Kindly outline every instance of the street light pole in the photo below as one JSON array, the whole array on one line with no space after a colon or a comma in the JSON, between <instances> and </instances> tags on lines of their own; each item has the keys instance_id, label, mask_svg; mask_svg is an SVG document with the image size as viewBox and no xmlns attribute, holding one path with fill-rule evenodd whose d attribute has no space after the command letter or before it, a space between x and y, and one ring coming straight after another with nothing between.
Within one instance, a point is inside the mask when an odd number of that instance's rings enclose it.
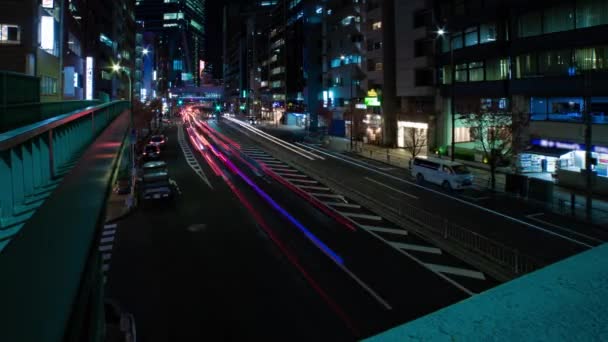
<instances>
[{"instance_id":1,"label":"street light pole","mask_svg":"<svg viewBox=\"0 0 608 342\"><path fill-rule=\"evenodd\" d=\"M448 40L450 50L450 104L451 126L451 149L450 147L451 160L454 161L455 159L455 142L456 144L455 133L456 118L455 107L455 69L454 60L453 39L451 35L450 35L449 40L445 35L450 34L441 27L437 32L438 36Z\"/></svg>"}]
</instances>

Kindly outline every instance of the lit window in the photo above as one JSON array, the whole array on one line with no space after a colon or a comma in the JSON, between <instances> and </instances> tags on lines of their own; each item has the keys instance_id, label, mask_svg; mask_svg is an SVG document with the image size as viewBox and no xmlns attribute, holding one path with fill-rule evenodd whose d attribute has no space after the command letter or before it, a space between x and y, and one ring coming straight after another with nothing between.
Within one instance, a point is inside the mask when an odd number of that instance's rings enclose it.
<instances>
[{"instance_id":1,"label":"lit window","mask_svg":"<svg viewBox=\"0 0 608 342\"><path fill-rule=\"evenodd\" d=\"M372 30L380 30L382 27L382 23L381 21L377 21L372 24Z\"/></svg>"},{"instance_id":2,"label":"lit window","mask_svg":"<svg viewBox=\"0 0 608 342\"><path fill-rule=\"evenodd\" d=\"M163 18L165 20L173 20L177 19L178 15L178 13L164 13Z\"/></svg>"},{"instance_id":3,"label":"lit window","mask_svg":"<svg viewBox=\"0 0 608 342\"><path fill-rule=\"evenodd\" d=\"M16 25L0 24L0 44L20 44L20 27Z\"/></svg>"}]
</instances>

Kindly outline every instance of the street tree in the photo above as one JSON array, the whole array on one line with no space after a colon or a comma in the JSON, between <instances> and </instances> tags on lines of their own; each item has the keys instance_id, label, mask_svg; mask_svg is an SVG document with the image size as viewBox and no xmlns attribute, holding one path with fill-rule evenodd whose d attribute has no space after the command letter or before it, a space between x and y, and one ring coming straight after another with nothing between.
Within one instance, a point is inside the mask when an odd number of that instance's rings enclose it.
<instances>
[{"instance_id":1,"label":"street tree","mask_svg":"<svg viewBox=\"0 0 608 342\"><path fill-rule=\"evenodd\" d=\"M423 149L427 146L427 132L425 129L412 127L406 127L405 130L404 149L412 155L411 159L413 159L421 153Z\"/></svg>"},{"instance_id":2,"label":"street tree","mask_svg":"<svg viewBox=\"0 0 608 342\"><path fill-rule=\"evenodd\" d=\"M471 138L476 142L476 146L483 154L484 162L487 163L490 169L490 188L495 191L496 181L496 170L500 163L511 159L514 154L516 145L513 143L519 141L519 137L522 133L523 129L527 124L528 116L524 113L496 112L488 112L483 111L467 114L461 114L460 119L465 125L470 128Z\"/></svg>"}]
</instances>

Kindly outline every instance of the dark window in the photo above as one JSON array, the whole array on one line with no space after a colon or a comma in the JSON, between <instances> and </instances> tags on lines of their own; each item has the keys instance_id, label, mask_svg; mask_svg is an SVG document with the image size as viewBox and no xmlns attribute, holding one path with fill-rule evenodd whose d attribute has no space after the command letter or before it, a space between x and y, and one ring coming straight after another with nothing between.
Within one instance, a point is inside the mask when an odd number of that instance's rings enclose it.
<instances>
[{"instance_id":1,"label":"dark window","mask_svg":"<svg viewBox=\"0 0 608 342\"><path fill-rule=\"evenodd\" d=\"M427 10L419 10L414 13L414 21L413 19L414 24L414 28L424 27L429 25L431 21L431 16L429 11Z\"/></svg>"},{"instance_id":2,"label":"dark window","mask_svg":"<svg viewBox=\"0 0 608 342\"><path fill-rule=\"evenodd\" d=\"M432 53L433 42L429 40L424 39L420 39L415 41L414 46L414 57L430 56Z\"/></svg>"},{"instance_id":3,"label":"dark window","mask_svg":"<svg viewBox=\"0 0 608 342\"><path fill-rule=\"evenodd\" d=\"M433 73L431 69L416 69L415 72L415 86L432 86L433 84Z\"/></svg>"}]
</instances>

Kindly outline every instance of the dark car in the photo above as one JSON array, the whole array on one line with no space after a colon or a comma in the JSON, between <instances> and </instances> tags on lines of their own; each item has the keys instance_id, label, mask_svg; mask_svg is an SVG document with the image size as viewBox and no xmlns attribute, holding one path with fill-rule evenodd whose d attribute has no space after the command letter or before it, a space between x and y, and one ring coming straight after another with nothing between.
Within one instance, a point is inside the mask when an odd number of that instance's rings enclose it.
<instances>
[{"instance_id":1,"label":"dark car","mask_svg":"<svg viewBox=\"0 0 608 342\"><path fill-rule=\"evenodd\" d=\"M168 139L167 138L165 135L159 134L161 135L154 135L150 138L149 143L150 145L154 145L160 147L160 148L164 148L166 145Z\"/></svg>"},{"instance_id":2,"label":"dark car","mask_svg":"<svg viewBox=\"0 0 608 342\"><path fill-rule=\"evenodd\" d=\"M161 152L159 147L155 145L151 145L149 144L144 147L142 155L144 161L150 161L157 160L160 158L160 154Z\"/></svg>"},{"instance_id":3,"label":"dark car","mask_svg":"<svg viewBox=\"0 0 608 342\"><path fill-rule=\"evenodd\" d=\"M253 125L257 125L258 123L258 121L256 117L250 117L248 118L249 124Z\"/></svg>"}]
</instances>

